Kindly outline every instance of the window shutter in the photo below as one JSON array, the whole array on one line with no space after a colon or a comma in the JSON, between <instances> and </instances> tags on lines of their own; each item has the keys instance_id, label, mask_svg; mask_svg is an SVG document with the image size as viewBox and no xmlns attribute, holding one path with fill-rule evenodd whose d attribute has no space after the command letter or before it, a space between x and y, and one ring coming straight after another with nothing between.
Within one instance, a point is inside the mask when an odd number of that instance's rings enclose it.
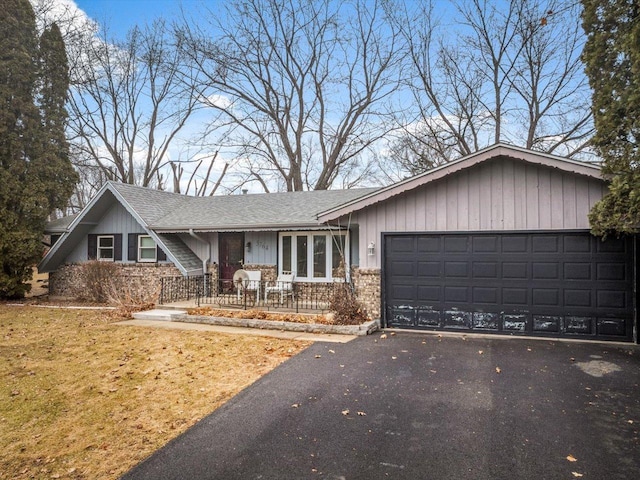
<instances>
[{"instance_id":1,"label":"window shutter","mask_svg":"<svg viewBox=\"0 0 640 480\"><path fill-rule=\"evenodd\" d=\"M97 234L89 234L88 237L88 253L87 258L90 260L95 260L97 257Z\"/></svg>"},{"instance_id":2,"label":"window shutter","mask_svg":"<svg viewBox=\"0 0 640 480\"><path fill-rule=\"evenodd\" d=\"M138 238L139 234L135 233L128 233L128 261L137 261L137 250Z\"/></svg>"},{"instance_id":3,"label":"window shutter","mask_svg":"<svg viewBox=\"0 0 640 480\"><path fill-rule=\"evenodd\" d=\"M122 234L114 234L114 261L122 261Z\"/></svg>"},{"instance_id":4,"label":"window shutter","mask_svg":"<svg viewBox=\"0 0 640 480\"><path fill-rule=\"evenodd\" d=\"M164 251L158 246L157 247L157 260L158 262L167 260L167 257Z\"/></svg>"}]
</instances>

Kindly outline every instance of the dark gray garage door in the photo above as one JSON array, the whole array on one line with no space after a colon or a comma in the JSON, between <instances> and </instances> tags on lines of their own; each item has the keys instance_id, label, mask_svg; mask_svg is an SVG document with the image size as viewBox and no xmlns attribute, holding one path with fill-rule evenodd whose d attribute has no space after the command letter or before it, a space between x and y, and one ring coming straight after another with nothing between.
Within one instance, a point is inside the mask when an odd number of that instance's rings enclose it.
<instances>
[{"instance_id":1,"label":"dark gray garage door","mask_svg":"<svg viewBox=\"0 0 640 480\"><path fill-rule=\"evenodd\" d=\"M446 329L519 334L584 337L631 341L633 325L633 242L630 238L602 241L586 233L427 234L384 234L384 300L385 324L389 327L428 329Z\"/></svg>"}]
</instances>

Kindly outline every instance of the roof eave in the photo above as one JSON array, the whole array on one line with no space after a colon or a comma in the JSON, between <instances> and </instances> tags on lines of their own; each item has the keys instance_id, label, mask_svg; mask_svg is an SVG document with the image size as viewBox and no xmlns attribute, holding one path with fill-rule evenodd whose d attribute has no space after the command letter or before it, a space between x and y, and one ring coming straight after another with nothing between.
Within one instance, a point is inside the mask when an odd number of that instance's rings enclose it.
<instances>
[{"instance_id":1,"label":"roof eave","mask_svg":"<svg viewBox=\"0 0 640 480\"><path fill-rule=\"evenodd\" d=\"M165 227L161 226L151 226L148 228L160 233L189 233L189 231L202 232L221 232L244 231L269 231L310 229L327 228L323 225L317 222L315 223L300 223L296 224L286 223L252 225L250 224L245 224L217 226L213 225L209 226L198 225Z\"/></svg>"}]
</instances>

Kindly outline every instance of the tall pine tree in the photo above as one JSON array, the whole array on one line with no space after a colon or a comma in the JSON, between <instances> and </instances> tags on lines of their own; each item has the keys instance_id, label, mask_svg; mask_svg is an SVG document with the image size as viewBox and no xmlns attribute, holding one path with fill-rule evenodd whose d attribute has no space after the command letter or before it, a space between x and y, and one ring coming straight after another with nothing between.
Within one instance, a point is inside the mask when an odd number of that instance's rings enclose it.
<instances>
[{"instance_id":1,"label":"tall pine tree","mask_svg":"<svg viewBox=\"0 0 640 480\"><path fill-rule=\"evenodd\" d=\"M42 238L45 222L52 210L64 207L71 193L76 177L68 158L68 147L64 138L64 126L66 119L64 108L68 86L67 73L61 74L67 63L59 30L52 28L43 35L41 49L36 27L34 13L28 0L0 0L0 9L3 13L3 19L0 23L0 220L0 298L21 298L29 287L25 282L31 277L31 268L42 255Z\"/></svg>"},{"instance_id":2,"label":"tall pine tree","mask_svg":"<svg viewBox=\"0 0 640 480\"><path fill-rule=\"evenodd\" d=\"M583 0L583 26L588 38L582 54L590 84L593 90L593 109L596 132L592 143L603 160L603 173L610 176L609 192L592 210L589 216L593 233L600 236L611 234L637 233L640 229L640 117L640 2L636 0Z\"/></svg>"},{"instance_id":3,"label":"tall pine tree","mask_svg":"<svg viewBox=\"0 0 640 480\"><path fill-rule=\"evenodd\" d=\"M77 175L69 159L69 146L65 133L68 115L65 105L68 99L69 85L69 70L64 41L58 25L53 24L50 28L46 29L40 39L39 62L39 102L42 120L42 153L36 157L41 161L36 173L38 181L38 191L33 191L33 195L42 195L49 205L49 212L54 209L63 209L73 192L74 186L77 180Z\"/></svg>"}]
</instances>

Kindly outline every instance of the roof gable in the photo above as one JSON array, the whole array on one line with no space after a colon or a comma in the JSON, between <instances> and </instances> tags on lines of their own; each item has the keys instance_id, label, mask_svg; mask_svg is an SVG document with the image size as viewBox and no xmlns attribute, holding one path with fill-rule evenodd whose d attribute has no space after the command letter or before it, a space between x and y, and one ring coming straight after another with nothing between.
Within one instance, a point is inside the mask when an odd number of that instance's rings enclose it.
<instances>
[{"instance_id":1,"label":"roof gable","mask_svg":"<svg viewBox=\"0 0 640 480\"><path fill-rule=\"evenodd\" d=\"M532 164L557 169L561 171L603 180L600 169L598 165L572 160L557 156L533 151L519 147L501 144L497 144L457 160L433 169L421 174L396 183L344 204L320 213L317 218L322 222L327 222L377 203L382 202L392 197L428 184L434 181L473 167L482 163L502 158L507 158Z\"/></svg>"},{"instance_id":2,"label":"roof gable","mask_svg":"<svg viewBox=\"0 0 640 480\"><path fill-rule=\"evenodd\" d=\"M185 254L178 242L169 241L165 238L161 238L148 228L149 222L162 215L167 207L179 208L183 196L134 186L115 183L108 181L83 209L69 221L64 219L58 220L48 227L46 231L63 233L60 238L47 253L38 266L39 271L46 272L55 270L66 258L77 244L103 217L116 202L120 204L133 216L136 221L157 243L181 272L186 275L194 272L194 263L199 262L195 254L190 256Z\"/></svg>"}]
</instances>

